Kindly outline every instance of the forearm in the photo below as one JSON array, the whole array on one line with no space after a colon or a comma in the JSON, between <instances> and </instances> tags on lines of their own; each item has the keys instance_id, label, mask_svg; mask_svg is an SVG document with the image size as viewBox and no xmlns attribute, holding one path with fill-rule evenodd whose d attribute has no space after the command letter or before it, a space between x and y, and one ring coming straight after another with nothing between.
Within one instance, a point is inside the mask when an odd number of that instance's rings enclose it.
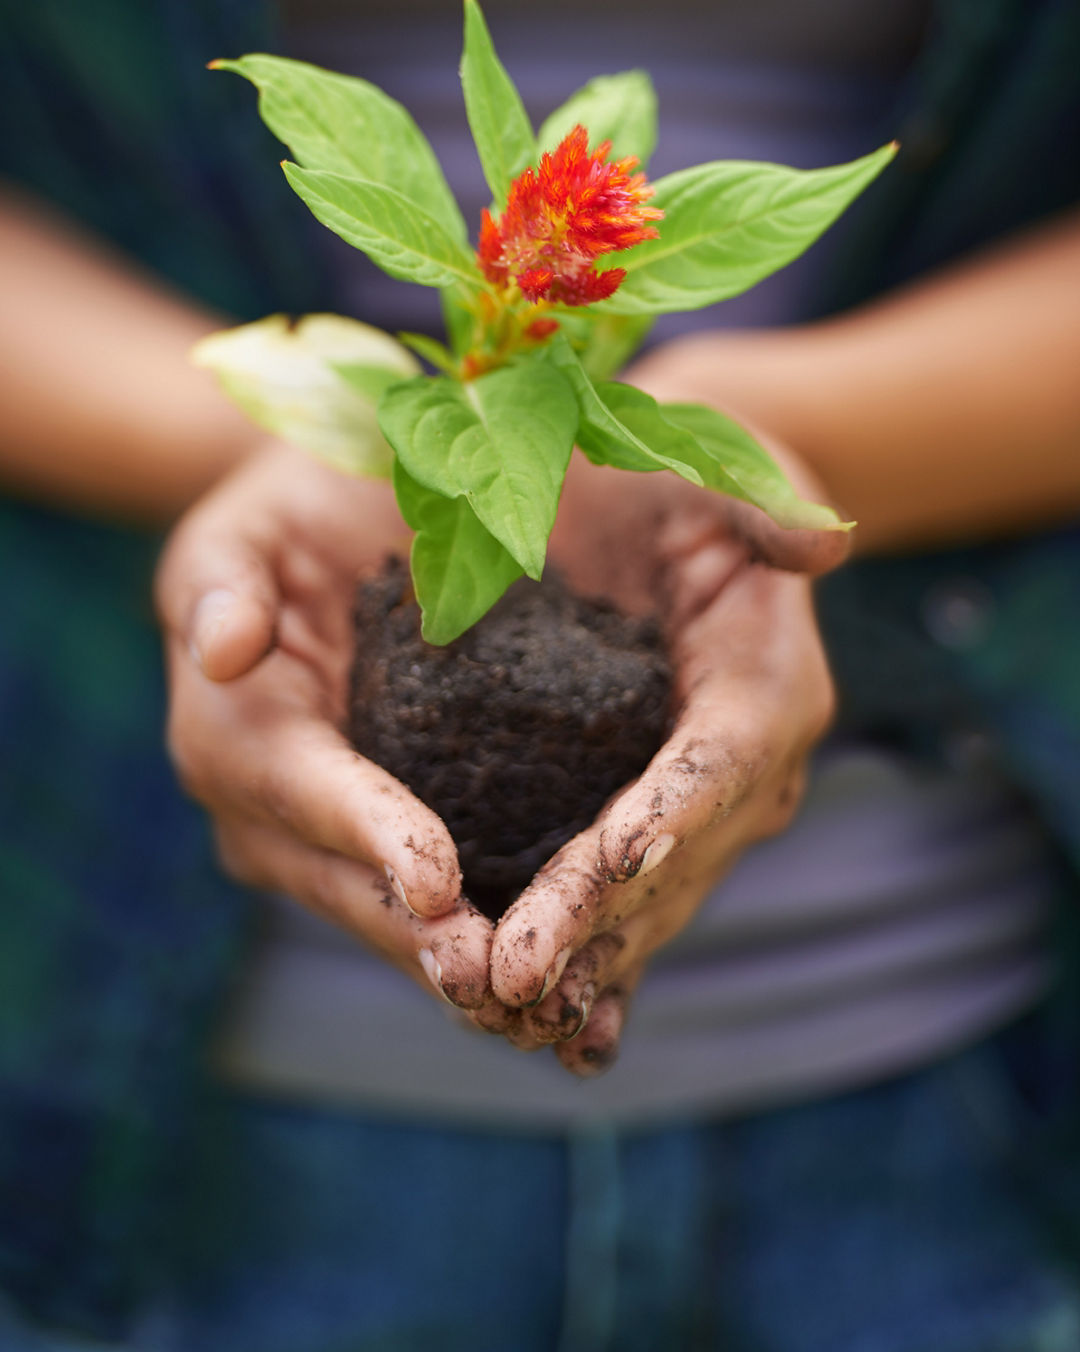
<instances>
[{"instance_id":1,"label":"forearm","mask_svg":"<svg viewBox=\"0 0 1080 1352\"><path fill-rule=\"evenodd\" d=\"M848 315L816 325L774 332L712 334L675 343L646 359L633 376L661 398L714 402L753 422L791 446L815 468L835 500L859 522L858 549L887 550L1012 533L1068 519L1080 511L1080 217L1074 215Z\"/></svg>"},{"instance_id":2,"label":"forearm","mask_svg":"<svg viewBox=\"0 0 1080 1352\"><path fill-rule=\"evenodd\" d=\"M186 356L193 342L221 321L173 295L121 259L18 198L0 192L0 408L0 488L93 513L149 522L168 521L246 452L256 439L253 428L219 393L210 375L191 366Z\"/></svg>"}]
</instances>

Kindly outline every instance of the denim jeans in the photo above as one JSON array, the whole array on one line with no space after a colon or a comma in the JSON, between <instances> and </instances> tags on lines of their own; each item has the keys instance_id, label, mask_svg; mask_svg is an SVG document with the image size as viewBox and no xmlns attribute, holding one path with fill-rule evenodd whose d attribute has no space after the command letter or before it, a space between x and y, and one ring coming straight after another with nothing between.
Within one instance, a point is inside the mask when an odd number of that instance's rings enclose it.
<instances>
[{"instance_id":1,"label":"denim jeans","mask_svg":"<svg viewBox=\"0 0 1080 1352\"><path fill-rule=\"evenodd\" d=\"M173 1258L135 1339L116 1352L648 1352L702 1348L726 1352L1080 1352L1080 1283L1068 1254L1074 1166L1040 1137L1041 1107L1031 1028L1022 1026L937 1065L871 1088L723 1123L686 1123L635 1132L600 1126L563 1137L464 1130L262 1100L219 1088L208 1095L186 1170L185 1204L170 1222ZM2 1352L88 1352L89 1344L24 1327L0 1309Z\"/></svg>"}]
</instances>

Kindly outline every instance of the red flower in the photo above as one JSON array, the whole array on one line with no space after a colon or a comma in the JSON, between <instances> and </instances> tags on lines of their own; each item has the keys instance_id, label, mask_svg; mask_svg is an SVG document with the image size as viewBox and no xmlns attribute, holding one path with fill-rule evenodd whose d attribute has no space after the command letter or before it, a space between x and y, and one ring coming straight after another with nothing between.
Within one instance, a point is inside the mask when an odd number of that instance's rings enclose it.
<instances>
[{"instance_id":1,"label":"red flower","mask_svg":"<svg viewBox=\"0 0 1080 1352\"><path fill-rule=\"evenodd\" d=\"M658 230L647 222L663 217L663 211L643 204L654 194L643 173L632 173L638 162L634 156L606 164L612 142L602 141L590 155L586 129L578 124L552 153L543 153L538 168L526 168L511 186L505 211L496 221L485 208L476 255L486 279L504 288L514 282L532 303L545 299L574 307L610 297L626 275L623 268L597 273L593 265L598 257L658 237Z\"/></svg>"}]
</instances>

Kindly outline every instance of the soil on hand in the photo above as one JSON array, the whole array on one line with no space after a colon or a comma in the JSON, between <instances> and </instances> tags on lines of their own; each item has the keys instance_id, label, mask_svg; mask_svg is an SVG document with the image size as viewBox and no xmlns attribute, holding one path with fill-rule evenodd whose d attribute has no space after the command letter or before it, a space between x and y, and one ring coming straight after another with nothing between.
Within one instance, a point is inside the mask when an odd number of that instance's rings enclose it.
<instances>
[{"instance_id":1,"label":"soil on hand","mask_svg":"<svg viewBox=\"0 0 1080 1352\"><path fill-rule=\"evenodd\" d=\"M610 795L642 771L664 740L669 721L670 671L655 622L624 617L606 603L579 599L551 575L540 585L523 579L473 628L447 648L431 647L420 638L419 614L405 565L393 559L380 575L360 585L356 605L357 649L351 684L349 734L357 749L401 780L445 821L458 847L466 896L493 918L501 914L537 871L566 841L590 824Z\"/></svg>"}]
</instances>

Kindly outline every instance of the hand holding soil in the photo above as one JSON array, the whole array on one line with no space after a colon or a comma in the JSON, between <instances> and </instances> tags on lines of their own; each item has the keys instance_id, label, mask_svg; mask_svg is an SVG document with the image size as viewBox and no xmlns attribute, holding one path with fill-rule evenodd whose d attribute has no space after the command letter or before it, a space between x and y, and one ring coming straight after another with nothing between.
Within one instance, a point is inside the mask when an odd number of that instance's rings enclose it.
<instances>
[{"instance_id":1,"label":"hand holding soil","mask_svg":"<svg viewBox=\"0 0 1080 1352\"><path fill-rule=\"evenodd\" d=\"M443 822L387 772L356 754L341 733L353 636L348 621L356 575L406 544L406 533L385 487L347 480L287 448L275 446L247 463L188 515L171 540L158 577L158 604L166 626L172 693L170 746L186 788L213 812L223 863L240 881L292 895L464 1010L475 1023L527 1050L556 1041L561 1062L578 1075L596 1073L614 1060L628 996L652 953L688 922L704 895L747 845L785 825L797 801L804 757L829 718L831 693L804 577L776 570L756 557L819 571L842 557L847 537L787 532L741 518L728 501L663 476L635 476L578 462L571 473L552 545L554 560L577 589L608 595L630 613L662 609L675 670L678 717L673 735L642 777L544 867L493 934L492 923L461 899L457 853Z\"/></svg>"},{"instance_id":2,"label":"hand holding soil","mask_svg":"<svg viewBox=\"0 0 1080 1352\"><path fill-rule=\"evenodd\" d=\"M820 572L842 561L847 545L843 536L781 531L760 515L662 476L630 476L579 464L571 474L552 544L553 556L576 587L609 595L627 609L658 608L664 617L675 678L676 723L669 740L642 776L544 867L497 927L492 956L493 991L508 1007L521 1009L520 1044L556 1043L562 1063L576 1074L596 1074L614 1060L629 997L650 957L688 923L706 894L751 844L784 828L798 805L807 755L826 727L832 710L831 682L814 619L808 578L780 568Z\"/></svg>"},{"instance_id":3,"label":"hand holding soil","mask_svg":"<svg viewBox=\"0 0 1080 1352\"><path fill-rule=\"evenodd\" d=\"M443 822L388 773L359 757L338 730L343 723L348 663L352 648L350 612L356 575L408 540L386 486L348 480L290 448L275 446L250 460L185 517L169 544L157 578L157 602L165 627L171 687L170 748L184 786L213 813L221 857L228 872L249 885L285 892L347 929L388 960L463 1009L482 1010L492 1001L488 977L492 923L461 901L457 854Z\"/></svg>"}]
</instances>

